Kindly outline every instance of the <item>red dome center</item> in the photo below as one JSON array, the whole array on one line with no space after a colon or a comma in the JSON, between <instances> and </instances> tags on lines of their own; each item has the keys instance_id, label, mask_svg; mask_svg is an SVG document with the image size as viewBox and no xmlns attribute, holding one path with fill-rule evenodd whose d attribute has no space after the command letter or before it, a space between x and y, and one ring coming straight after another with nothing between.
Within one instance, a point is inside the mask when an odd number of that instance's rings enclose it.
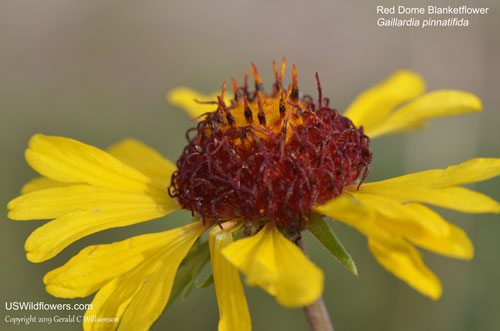
<instances>
[{"instance_id":1,"label":"red dome center","mask_svg":"<svg viewBox=\"0 0 500 331\"><path fill-rule=\"evenodd\" d=\"M206 115L195 130L196 135L188 138L188 143L177 163L178 171L174 174L170 191L178 200L183 207L199 214L205 219L222 220L241 218L247 221L257 221L268 219L290 229L301 230L303 222L311 212L312 206L324 203L341 194L345 186L354 183L362 173L361 182L367 175L371 157L369 138L348 119L329 107L328 100L313 101L311 97L306 96L293 100L293 90L296 85L296 74L294 69L294 86L284 94L281 88L281 80L279 75L271 96L266 96L258 87L261 82L256 78L256 92L248 93L245 83L242 94L236 86L235 101L227 108L219 98L219 109ZM249 120L248 111L259 114ZM240 125L244 118L246 125ZM318 83L321 99L321 89Z\"/></svg>"}]
</instances>

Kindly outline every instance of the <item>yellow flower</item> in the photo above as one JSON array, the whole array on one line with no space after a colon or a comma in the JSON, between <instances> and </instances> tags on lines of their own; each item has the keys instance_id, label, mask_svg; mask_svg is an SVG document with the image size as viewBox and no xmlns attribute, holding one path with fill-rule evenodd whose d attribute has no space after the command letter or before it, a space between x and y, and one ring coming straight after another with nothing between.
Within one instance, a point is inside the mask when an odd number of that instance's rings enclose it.
<instances>
[{"instance_id":1,"label":"yellow flower","mask_svg":"<svg viewBox=\"0 0 500 331\"><path fill-rule=\"evenodd\" d=\"M42 262L53 257L76 240L102 230L129 225L161 217L179 209L189 209L203 219L169 231L136 236L120 242L87 247L63 265L44 276L47 291L54 296L65 298L84 297L97 292L84 322L84 330L147 330L160 315L169 301L177 271L183 262L187 265L201 235L210 228L208 244L220 315L219 330L251 330L250 318L238 270L245 274L247 284L260 286L286 307L308 306L321 297L324 275L291 240L300 238L300 232L308 228L327 246L333 244L321 235L330 233L320 219L315 229L312 225L317 213L337 219L354 227L367 236L369 248L380 264L423 294L437 300L442 292L439 280L426 266L414 245L451 257L469 259L473 257L473 245L462 230L446 221L423 203L471 213L500 213L500 204L487 196L459 186L500 175L500 159L487 158L475 159L441 170L431 170L371 183L363 183L370 163L369 138L422 128L429 118L481 111L481 102L476 96L462 91L442 90L424 94L425 86L420 76L408 71L397 72L383 82L362 93L342 116L329 107L328 101L322 98L320 83L318 102L299 94L295 66L293 72L293 84L286 90L282 87L284 64L277 76L271 96L263 93L261 80L253 65L256 92L249 92L247 80L242 88L233 81L235 99L231 103L225 95L204 96L186 88L176 89L167 95L171 102L186 109L191 116L200 118L195 137L191 138L176 166L152 149L133 139L127 139L104 151L68 138L33 135L26 153L26 161L42 176L24 185L21 196L8 203L9 218L16 220L54 219L32 232L26 242L27 258L33 262ZM347 255L340 249L339 260L356 272Z\"/></svg>"}]
</instances>

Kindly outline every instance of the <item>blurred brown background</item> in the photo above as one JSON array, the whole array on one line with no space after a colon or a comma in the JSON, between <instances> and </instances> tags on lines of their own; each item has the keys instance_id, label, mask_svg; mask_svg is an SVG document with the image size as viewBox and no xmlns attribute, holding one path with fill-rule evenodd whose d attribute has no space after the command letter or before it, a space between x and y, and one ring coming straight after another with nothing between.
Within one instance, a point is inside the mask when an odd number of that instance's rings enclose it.
<instances>
[{"instance_id":1,"label":"blurred brown background","mask_svg":"<svg viewBox=\"0 0 500 331\"><path fill-rule=\"evenodd\" d=\"M246 1L127 1L67 1L1 0L0 5L0 79L1 209L1 330L43 329L78 330L82 326L77 323L23 325L15 327L3 321L6 315L21 317L27 315L48 316L68 314L63 312L6 311L5 301L43 301L47 303L90 302L91 298L67 300L50 297L44 290L42 279L46 271L63 264L87 244L109 242L182 224L189 216L179 212L163 219L121 229L109 230L79 241L48 262L34 265L25 259L23 247L25 239L41 222L14 222L6 219L6 204L35 173L25 163L23 153L30 136L37 132L71 137L103 148L125 137L132 136L149 144L174 161L184 145L184 131L193 124L181 110L166 104L164 97L166 91L180 85L190 86L203 92L212 92L233 75L240 81L252 60L256 63L268 89L272 82L272 59L280 60L283 55L298 67L300 90L315 95L314 72L319 71L324 91L337 109L344 110L359 92L398 69L405 68L419 72L427 79L429 89L452 88L467 90L478 95L484 102L484 113L432 121L429 130L399 136L385 137L373 141L374 161L369 181L458 163L474 157L500 157L500 97L498 80L500 76L499 1L425 1L423 5L467 5L490 8L488 16L468 16L470 27L432 28L384 28L376 26L376 5L411 5L409 1ZM334 228L355 259L360 273L359 280L352 276L310 237L307 242L312 258L326 272L325 299L336 330L499 330L500 266L498 262L499 215L467 215L440 210L447 219L465 228L475 244L477 257L471 262L458 261L424 252L425 260L443 281L444 295L437 303L425 298L385 271L374 260L367 249L365 238L351 228L339 224ZM216 330L218 314L215 292L212 288L193 291L187 301L178 300L153 326L153 330ZM254 330L307 330L302 311L283 308L260 289L246 287ZM500 201L500 182L499 177L474 187Z\"/></svg>"}]
</instances>

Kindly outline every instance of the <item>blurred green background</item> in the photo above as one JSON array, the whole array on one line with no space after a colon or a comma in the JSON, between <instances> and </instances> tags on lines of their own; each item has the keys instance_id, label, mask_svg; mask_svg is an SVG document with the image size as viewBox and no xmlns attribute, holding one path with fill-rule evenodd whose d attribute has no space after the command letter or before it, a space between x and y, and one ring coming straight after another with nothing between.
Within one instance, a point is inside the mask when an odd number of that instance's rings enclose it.
<instances>
[{"instance_id":1,"label":"blurred green background","mask_svg":"<svg viewBox=\"0 0 500 331\"><path fill-rule=\"evenodd\" d=\"M469 16L470 26L466 28L382 28L376 26L376 5L398 5L402 3L387 1L246 1L77 1L1 0L0 5L0 99L1 188L1 313L0 330L37 329L79 330L79 323L38 324L14 326L4 321L5 316L48 316L68 314L63 312L7 311L5 301L42 301L47 303L90 302L92 297L79 300L58 299L46 294L42 280L44 273L62 264L88 244L110 242L183 224L188 218L187 214L179 212L162 219L120 229L108 230L78 241L50 261L35 265L25 259L23 246L26 238L43 221L15 222L7 219L6 203L17 195L22 185L36 175L25 163L23 153L30 136L37 132L70 137L104 148L126 137L136 137L175 161L184 146L184 131L192 125L184 112L167 104L164 99L165 92L182 84L204 92L215 91L232 76L241 81L252 60L256 63L268 90L273 82L272 59L280 60L283 55L298 68L300 89L315 96L314 72L319 71L324 91L337 109L344 110L358 93L398 69L405 68L419 72L427 79L429 89L456 88L476 93L484 102L484 113L432 121L429 130L391 137L383 137L372 142L374 158L369 181L455 164L474 157L500 157L500 98L498 78L500 74L499 1L470 1L468 5L491 8L486 16ZM444 295L437 303L422 296L384 270L373 259L366 246L366 239L354 230L342 224L335 225L335 230L357 263L361 277L355 278L321 248L313 238L305 238L312 260L326 272L325 300L336 330L499 330L500 266L498 262L500 223L499 215L468 215L439 210L449 220L465 228L475 244L476 256L472 262L459 261L424 252L425 261L443 281ZM152 330L216 330L218 317L214 288L194 290L187 301L179 300L161 316ZM301 310L284 309L260 289L246 287L254 330L307 330L307 325ZM500 201L500 178L473 186ZM456 5L464 1L435 1L425 4Z\"/></svg>"}]
</instances>

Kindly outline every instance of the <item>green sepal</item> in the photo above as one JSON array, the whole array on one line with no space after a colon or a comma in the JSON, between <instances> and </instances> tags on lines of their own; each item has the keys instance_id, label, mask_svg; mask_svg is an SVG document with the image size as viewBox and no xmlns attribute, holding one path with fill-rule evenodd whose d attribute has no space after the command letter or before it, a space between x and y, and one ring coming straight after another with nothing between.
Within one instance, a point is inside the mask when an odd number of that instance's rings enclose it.
<instances>
[{"instance_id":1,"label":"green sepal","mask_svg":"<svg viewBox=\"0 0 500 331\"><path fill-rule=\"evenodd\" d=\"M183 298L186 299L194 286L197 278L203 268L210 259L210 255L208 242L201 243L196 243L182 262L177 272L167 306L167 309L184 290Z\"/></svg>"},{"instance_id":2,"label":"green sepal","mask_svg":"<svg viewBox=\"0 0 500 331\"><path fill-rule=\"evenodd\" d=\"M310 216L310 221L306 223L306 227L334 257L356 276L358 276L357 268L351 256L345 249L328 225L320 214L312 213Z\"/></svg>"},{"instance_id":3,"label":"green sepal","mask_svg":"<svg viewBox=\"0 0 500 331\"><path fill-rule=\"evenodd\" d=\"M242 239L244 236L244 232L245 226L240 226L237 230L232 232L231 234L232 236L233 242Z\"/></svg>"},{"instance_id":4,"label":"green sepal","mask_svg":"<svg viewBox=\"0 0 500 331\"><path fill-rule=\"evenodd\" d=\"M195 287L200 288L204 288L208 287L214 283L213 273L211 271L206 278L199 284Z\"/></svg>"}]
</instances>

